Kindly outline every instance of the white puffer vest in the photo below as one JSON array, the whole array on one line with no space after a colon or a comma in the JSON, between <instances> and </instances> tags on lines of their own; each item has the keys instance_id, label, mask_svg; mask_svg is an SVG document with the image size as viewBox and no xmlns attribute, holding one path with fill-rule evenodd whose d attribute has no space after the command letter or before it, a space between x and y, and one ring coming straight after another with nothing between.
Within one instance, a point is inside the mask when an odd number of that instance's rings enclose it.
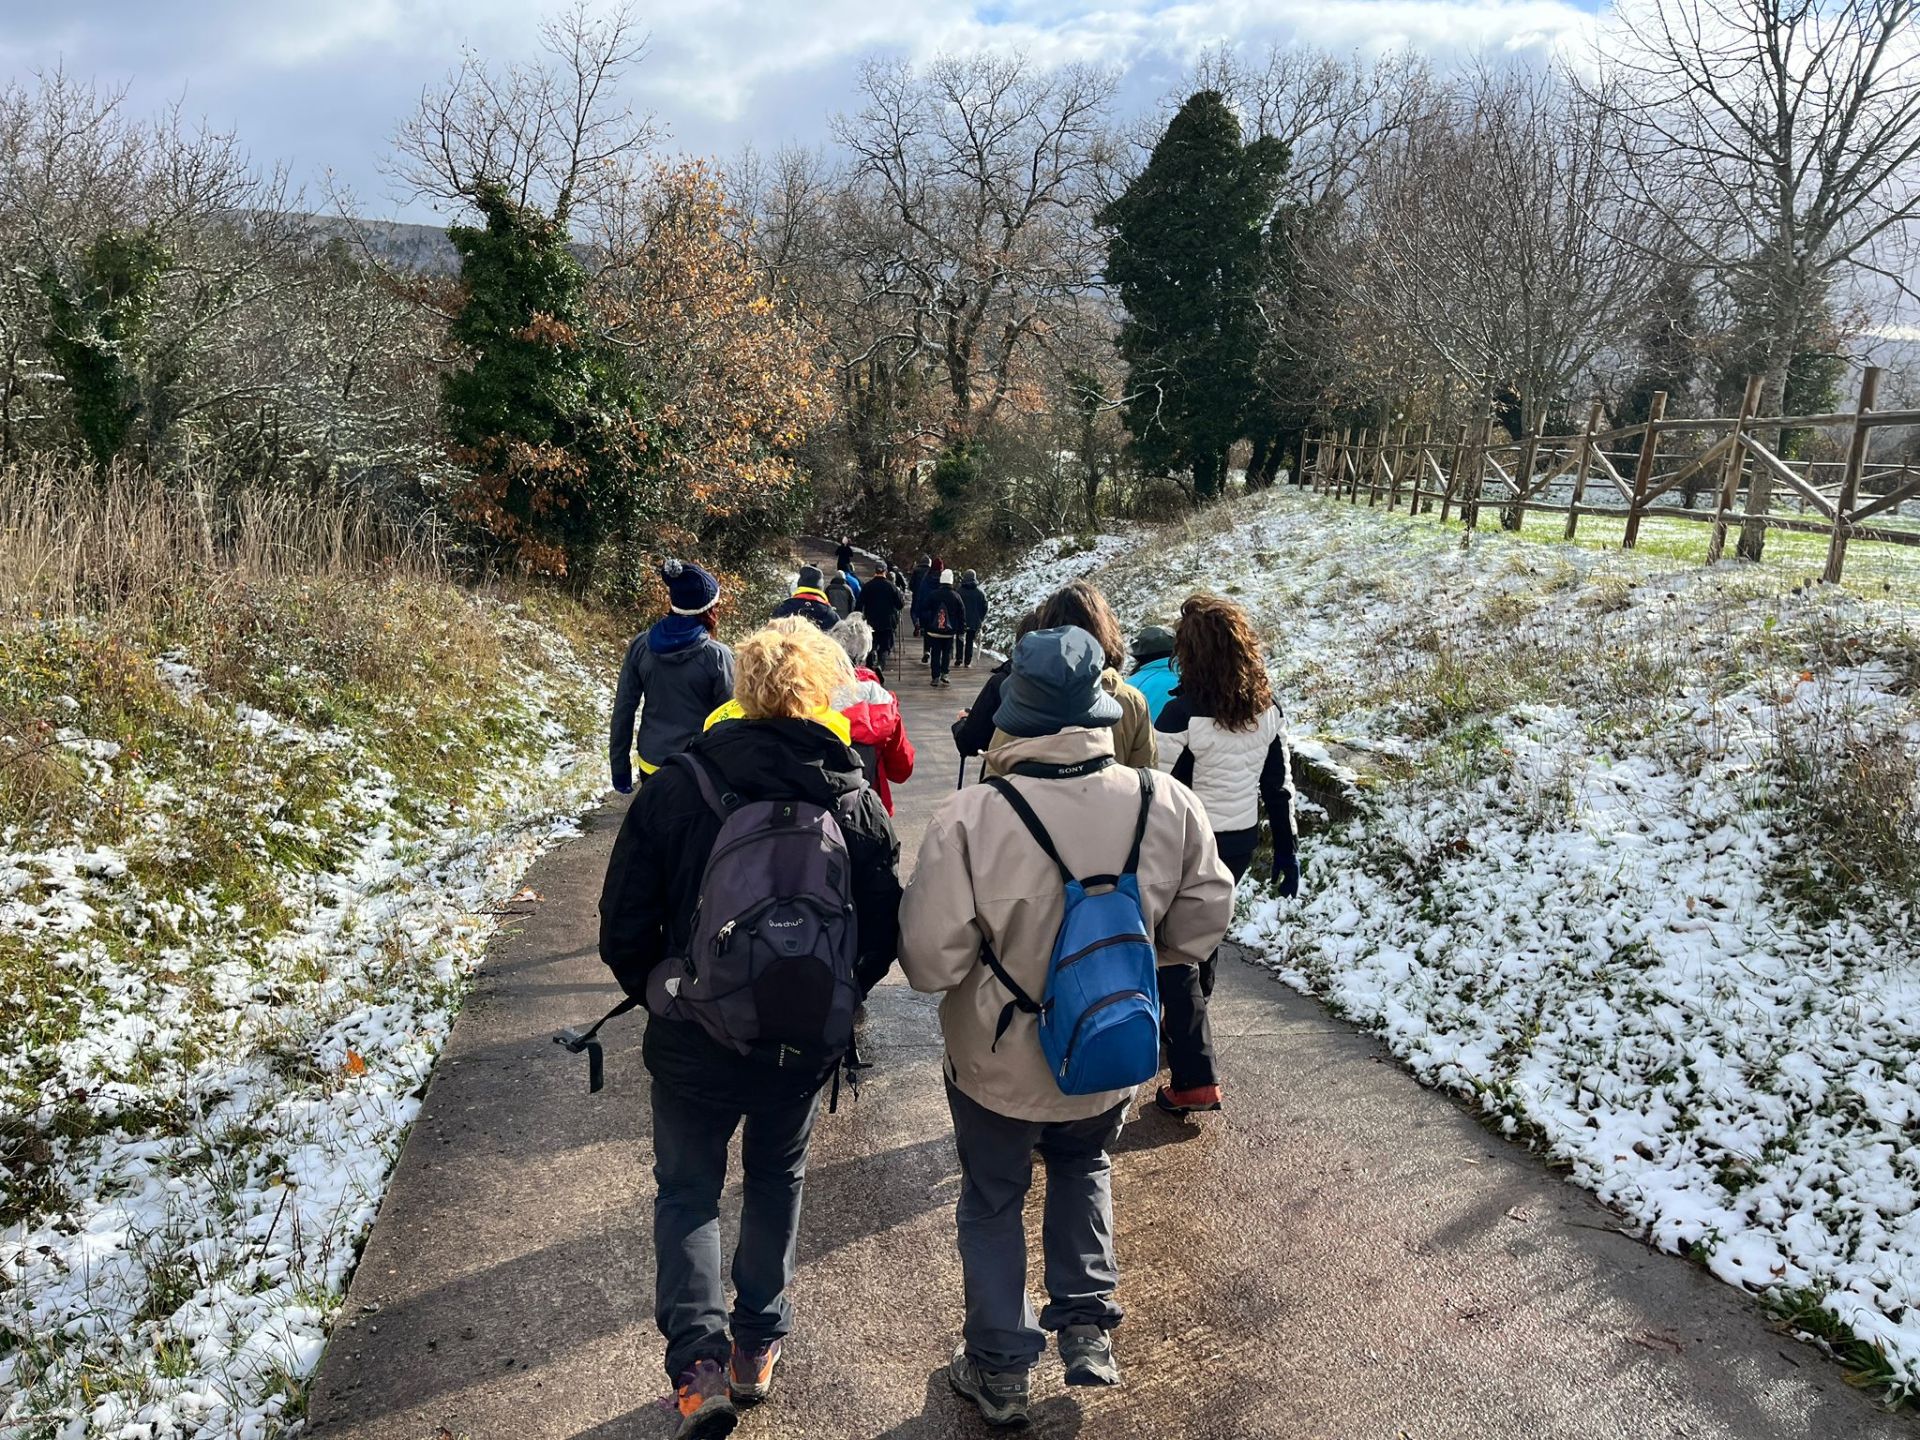
<instances>
[{"instance_id":1,"label":"white puffer vest","mask_svg":"<svg viewBox=\"0 0 1920 1440\"><path fill-rule=\"evenodd\" d=\"M1184 731L1157 730L1158 769L1171 775L1182 754L1190 750L1193 754L1191 788L1199 798L1216 833L1247 830L1258 824L1261 777L1272 742L1283 733L1283 720L1277 708L1270 706L1247 731L1222 729L1212 718L1192 717Z\"/></svg>"}]
</instances>

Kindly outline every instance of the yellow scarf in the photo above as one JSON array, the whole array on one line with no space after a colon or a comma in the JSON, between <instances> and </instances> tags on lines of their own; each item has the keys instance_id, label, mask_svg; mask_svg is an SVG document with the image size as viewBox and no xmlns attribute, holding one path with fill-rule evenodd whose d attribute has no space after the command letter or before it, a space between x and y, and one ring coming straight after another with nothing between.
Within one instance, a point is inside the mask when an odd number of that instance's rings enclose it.
<instances>
[{"instance_id":1,"label":"yellow scarf","mask_svg":"<svg viewBox=\"0 0 1920 1440\"><path fill-rule=\"evenodd\" d=\"M828 729L844 744L850 744L850 723L845 715L837 711L824 710L808 718L812 721ZM730 700L709 714L702 729L710 729L723 722L747 718L738 700Z\"/></svg>"}]
</instances>

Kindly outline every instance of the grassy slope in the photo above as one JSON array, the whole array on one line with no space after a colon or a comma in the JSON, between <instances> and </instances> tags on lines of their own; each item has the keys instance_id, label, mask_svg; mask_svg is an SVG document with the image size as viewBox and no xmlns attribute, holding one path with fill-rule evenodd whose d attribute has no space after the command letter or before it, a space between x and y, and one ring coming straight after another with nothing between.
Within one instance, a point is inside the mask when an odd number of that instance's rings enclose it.
<instances>
[{"instance_id":1,"label":"grassy slope","mask_svg":"<svg viewBox=\"0 0 1920 1440\"><path fill-rule=\"evenodd\" d=\"M98 1433L164 1412L185 1432L288 1411L437 1045L491 923L482 917L554 827L598 791L605 694L623 636L610 620L548 598L509 603L422 578L236 579L186 585L104 622L23 620L0 630L0 1237L8 1291L0 1310L0 1396L13 1391L6 1419L90 1416Z\"/></svg>"},{"instance_id":2,"label":"grassy slope","mask_svg":"<svg viewBox=\"0 0 1920 1440\"><path fill-rule=\"evenodd\" d=\"M1765 566L1678 567L1655 547L1637 554L1561 545L1532 520L1524 537L1483 530L1468 546L1457 528L1284 491L1223 506L1165 530L1105 542L1079 563L1039 556L1007 585L1003 618L1076 569L1089 567L1128 623L1171 618L1190 589L1211 588L1242 598L1268 642L1278 688L1302 747L1354 767L1370 800L1356 818L1321 828L1305 845L1308 895L1300 908L1254 902L1242 931L1288 980L1382 1034L1420 1077L1473 1098L1495 1124L1538 1145L1645 1227L1657 1244L1694 1253L1724 1278L1775 1297L1803 1328L1854 1341L1859 1371L1905 1389L1920 1380L1920 1325L1906 1310L1920 1264L1905 1218L1920 1202L1911 1127L1920 1121L1920 1041L1909 973L1920 851L1920 585L1806 588L1803 558L1786 546Z\"/></svg>"}]
</instances>

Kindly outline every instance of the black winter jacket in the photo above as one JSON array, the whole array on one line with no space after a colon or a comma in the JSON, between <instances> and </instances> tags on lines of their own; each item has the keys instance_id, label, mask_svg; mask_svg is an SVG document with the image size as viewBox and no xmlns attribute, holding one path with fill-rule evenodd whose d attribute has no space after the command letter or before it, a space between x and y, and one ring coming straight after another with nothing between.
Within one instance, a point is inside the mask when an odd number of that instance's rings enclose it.
<instances>
[{"instance_id":1,"label":"black winter jacket","mask_svg":"<svg viewBox=\"0 0 1920 1440\"><path fill-rule=\"evenodd\" d=\"M897 630L900 615L905 606L905 600L893 583L883 576L877 576L863 584L858 603L860 612L865 616L876 634Z\"/></svg>"},{"instance_id":2,"label":"black winter jacket","mask_svg":"<svg viewBox=\"0 0 1920 1440\"><path fill-rule=\"evenodd\" d=\"M1002 686L1011 669L1011 659L1003 662L991 672L965 717L956 721L950 729L960 756L967 757L983 753L988 747L996 730L994 719L1000 704Z\"/></svg>"},{"instance_id":3,"label":"black winter jacket","mask_svg":"<svg viewBox=\"0 0 1920 1440\"><path fill-rule=\"evenodd\" d=\"M667 766L643 786L626 815L612 853L600 902L600 953L626 994L642 997L652 968L684 951L690 942L701 877L721 822L704 801L694 778L676 764ZM860 763L852 751L824 726L793 720L726 720L698 737L687 750L717 767L732 790L748 799L801 799L832 809L843 795L866 786ZM720 1045L695 1023L649 1016L642 1053L654 1080L693 1100L744 1111L777 1107L814 1092L835 1068L779 1069ZM896 957L901 889L896 874L899 844L877 793L866 788L842 828L853 867L852 886L858 929L857 981L863 996L884 977Z\"/></svg>"},{"instance_id":4,"label":"black winter jacket","mask_svg":"<svg viewBox=\"0 0 1920 1440\"><path fill-rule=\"evenodd\" d=\"M806 619L824 632L829 632L838 626L840 616L825 597L824 592L803 589L792 595L774 610L771 618L776 619L798 616Z\"/></svg>"},{"instance_id":5,"label":"black winter jacket","mask_svg":"<svg viewBox=\"0 0 1920 1440\"><path fill-rule=\"evenodd\" d=\"M956 635L964 627L965 605L958 591L951 585L942 586L936 583L928 587L927 595L921 611L921 623L923 631L936 637ZM948 621L944 626L937 622L944 608Z\"/></svg>"},{"instance_id":6,"label":"black winter jacket","mask_svg":"<svg viewBox=\"0 0 1920 1440\"><path fill-rule=\"evenodd\" d=\"M963 604L966 628L971 631L980 629L988 613L988 598L986 592L975 582L963 581L958 590Z\"/></svg>"},{"instance_id":7,"label":"black winter jacket","mask_svg":"<svg viewBox=\"0 0 1920 1440\"><path fill-rule=\"evenodd\" d=\"M682 749L700 732L707 715L732 697L735 669L731 649L708 637L686 648L657 654L649 647L649 630L631 643L622 666L611 718L609 752L611 775L618 784L631 780L630 752L635 748L634 725L636 709L641 710L637 750L647 764L654 767Z\"/></svg>"}]
</instances>

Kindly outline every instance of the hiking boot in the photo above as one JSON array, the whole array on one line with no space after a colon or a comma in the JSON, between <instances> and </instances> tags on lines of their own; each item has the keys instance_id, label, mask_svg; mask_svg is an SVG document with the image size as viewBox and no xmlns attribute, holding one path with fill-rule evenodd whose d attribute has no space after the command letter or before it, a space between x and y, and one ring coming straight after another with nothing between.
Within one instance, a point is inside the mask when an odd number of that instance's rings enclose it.
<instances>
[{"instance_id":1,"label":"hiking boot","mask_svg":"<svg viewBox=\"0 0 1920 1440\"><path fill-rule=\"evenodd\" d=\"M1065 1369L1065 1383L1070 1386L1114 1386L1120 1383L1119 1367L1107 1332L1094 1325L1082 1324L1065 1327L1057 1334L1058 1346Z\"/></svg>"},{"instance_id":2,"label":"hiking boot","mask_svg":"<svg viewBox=\"0 0 1920 1440\"><path fill-rule=\"evenodd\" d=\"M728 1388L731 1399L738 1405L755 1405L766 1399L770 1393L775 1369L780 1358L781 1342L776 1339L763 1348L749 1351L735 1343L728 1368Z\"/></svg>"},{"instance_id":3,"label":"hiking boot","mask_svg":"<svg viewBox=\"0 0 1920 1440\"><path fill-rule=\"evenodd\" d=\"M949 1380L956 1393L973 1402L989 1425L1004 1428L1020 1427L1028 1424L1029 1390L1029 1372L993 1372L984 1370L967 1353L963 1344L957 1347L949 1367Z\"/></svg>"},{"instance_id":4,"label":"hiking boot","mask_svg":"<svg viewBox=\"0 0 1920 1440\"><path fill-rule=\"evenodd\" d=\"M1154 1104L1164 1113L1175 1116L1218 1111L1222 1108L1221 1088L1215 1084L1179 1090L1163 1085L1158 1088Z\"/></svg>"},{"instance_id":5,"label":"hiking boot","mask_svg":"<svg viewBox=\"0 0 1920 1440\"><path fill-rule=\"evenodd\" d=\"M678 1423L672 1440L717 1440L732 1433L738 1422L739 1414L729 1395L725 1368L716 1361L704 1358L681 1378L672 1397L666 1403L678 1414Z\"/></svg>"}]
</instances>

